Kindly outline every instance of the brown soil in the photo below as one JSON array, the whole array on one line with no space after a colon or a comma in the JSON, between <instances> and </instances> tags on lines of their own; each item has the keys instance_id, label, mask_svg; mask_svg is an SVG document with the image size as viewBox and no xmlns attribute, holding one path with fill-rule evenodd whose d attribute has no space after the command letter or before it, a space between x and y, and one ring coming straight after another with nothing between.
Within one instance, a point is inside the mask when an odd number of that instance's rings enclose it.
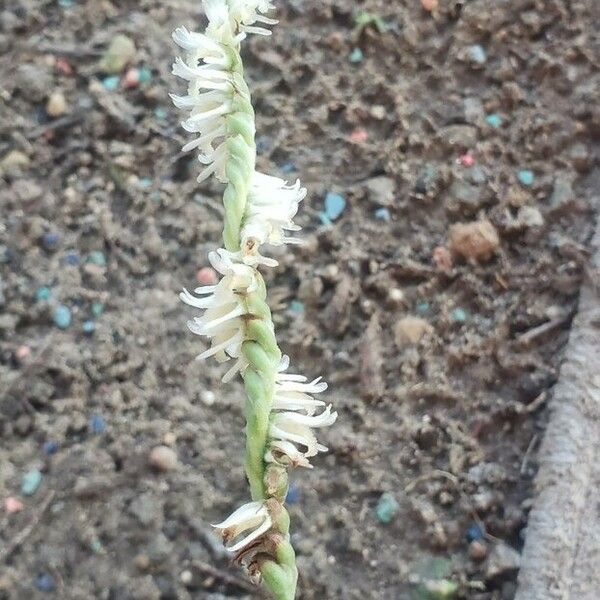
<instances>
[{"instance_id":1,"label":"brown soil","mask_svg":"<svg viewBox=\"0 0 600 600\"><path fill-rule=\"evenodd\" d=\"M513 598L548 396L554 383L576 305L597 203L600 112L594 93L598 88L598 6L586 0L442 1L433 15L415 1L277 0L280 21L271 38L249 41L244 58L256 108L260 170L300 178L309 191L299 218L308 245L279 252L280 267L267 276L279 341L301 373L324 376L340 418L322 437L331 450L311 471L292 474L297 500L290 507L302 599L429 599L418 579L445 578L459 583L457 597L484 600ZM221 368L192 360L204 344L184 328L189 313L176 296L182 285L190 286L221 236L220 185L196 185L197 160L179 152L184 137L166 93L181 88L169 72L175 49L169 34L176 25L202 28L200 1L76 1L66 9L54 1L20 0L0 9L0 500L19 496L23 474L38 468L43 482L21 512L9 514L0 506L0 598L128 599L249 598L245 576L230 565L209 525L249 498L243 472L243 391L239 384L220 385ZM134 65L152 69L152 82L130 89L104 90L98 61L116 33L127 33L138 47ZM152 447L169 443L179 456L176 469L158 474L147 463ZM348 207L330 227L318 218L328 191L344 194ZM375 509L384 491L394 494L399 511L389 524L380 523ZM48 96L57 89L66 97L66 113L52 118L45 111ZM355 17L364 12L380 15L388 25L355 30ZM73 323L62 331L52 321L57 304L69 306ZM40 285L52 288L50 300L35 300ZM348 60L355 47L363 50L362 63ZM81 330L89 318L97 325L91 336ZM502 117L499 129L484 120L490 114ZM389 210L390 221L375 217L381 207ZM103 303L103 314L92 316L93 303ZM58 450L49 456L47 442L56 442ZM44 233L58 233L55 245Z\"/></svg>"}]
</instances>

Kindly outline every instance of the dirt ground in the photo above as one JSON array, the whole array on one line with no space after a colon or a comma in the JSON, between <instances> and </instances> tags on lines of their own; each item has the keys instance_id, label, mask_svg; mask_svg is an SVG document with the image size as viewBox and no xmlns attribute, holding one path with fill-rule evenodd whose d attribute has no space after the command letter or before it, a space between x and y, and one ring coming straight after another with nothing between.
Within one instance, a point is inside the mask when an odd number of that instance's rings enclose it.
<instances>
[{"instance_id":1,"label":"dirt ground","mask_svg":"<svg viewBox=\"0 0 600 600\"><path fill-rule=\"evenodd\" d=\"M554 384L576 305L598 201L600 110L597 100L600 8L591 0L442 0L432 13L415 1L276 0L280 22L271 38L252 38L245 46L246 71L257 111L258 169L300 181L310 190L298 217L308 244L276 253L281 266L267 274L279 341L300 372L330 381L328 396L340 414L337 424L321 436L330 450L311 471L294 472L290 508L302 599L512 599L531 499L537 452L546 421L545 404ZM199 166L194 156L180 153L185 137L166 93L182 89L169 70L176 49L169 36L175 26L204 27L200 1L16 0L0 12L0 599L46 598L128 600L249 598L258 593L229 561L210 526L249 498L243 470L243 390L239 384L220 385L221 368L192 360L205 343L185 330L190 313L176 297L182 286L192 286L221 233L220 185L194 183ZM103 73L102 59L116 34L126 34L137 47L121 73ZM148 464L152 448L169 445L178 459L159 473ZM346 208L331 225L322 216L326 193L342 194Z\"/></svg>"}]
</instances>

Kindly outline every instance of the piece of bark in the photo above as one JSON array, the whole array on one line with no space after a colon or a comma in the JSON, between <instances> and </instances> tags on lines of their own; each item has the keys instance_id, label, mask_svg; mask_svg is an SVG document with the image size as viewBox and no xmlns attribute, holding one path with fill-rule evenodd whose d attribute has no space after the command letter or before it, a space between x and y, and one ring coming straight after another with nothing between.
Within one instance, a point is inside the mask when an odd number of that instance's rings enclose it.
<instances>
[{"instance_id":1,"label":"piece of bark","mask_svg":"<svg viewBox=\"0 0 600 600\"><path fill-rule=\"evenodd\" d=\"M382 396L385 390L385 386L382 374L382 364L380 330L378 313L374 313L360 341L360 363L359 367L361 396L365 399L373 399Z\"/></svg>"}]
</instances>

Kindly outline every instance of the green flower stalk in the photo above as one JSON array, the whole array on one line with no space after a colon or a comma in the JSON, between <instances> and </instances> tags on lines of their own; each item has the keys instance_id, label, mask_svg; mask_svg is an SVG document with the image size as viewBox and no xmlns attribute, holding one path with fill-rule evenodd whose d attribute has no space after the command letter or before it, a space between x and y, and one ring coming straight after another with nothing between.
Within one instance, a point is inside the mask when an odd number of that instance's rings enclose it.
<instances>
[{"instance_id":1,"label":"green flower stalk","mask_svg":"<svg viewBox=\"0 0 600 600\"><path fill-rule=\"evenodd\" d=\"M288 487L288 469L294 467L312 468L308 459L328 449L317 442L313 429L332 425L338 414L313 395L325 391L327 385L318 378L310 382L303 376L287 373L289 358L282 355L276 340L264 281L257 267L274 267L278 262L260 253L262 246L296 243L286 232L299 230L293 219L306 192L297 180L292 186L280 179L256 171L255 124L249 89L244 79L240 45L248 33L269 35L271 31L255 23L271 25L277 22L262 14L274 8L268 0L203 0L209 23L204 34L177 28L172 37L185 52L185 57L174 60L173 73L189 82L186 96L171 95L176 106L190 112L182 127L196 136L183 150L199 150L199 161L205 166L198 178L199 182L213 175L226 186L223 197L224 210L223 247L211 252L208 259L222 277L216 285L199 287L191 293L184 289L180 296L184 302L205 312L188 323L190 330L209 339L210 345L198 358L216 357L216 361L233 363L223 376L225 383L241 373L246 393L246 471L252 498L216 527L221 533L227 548L240 564L244 564L255 579L261 579L276 600L294 600L296 591L297 573L294 551L289 540L290 519L284 505Z\"/></svg>"}]
</instances>

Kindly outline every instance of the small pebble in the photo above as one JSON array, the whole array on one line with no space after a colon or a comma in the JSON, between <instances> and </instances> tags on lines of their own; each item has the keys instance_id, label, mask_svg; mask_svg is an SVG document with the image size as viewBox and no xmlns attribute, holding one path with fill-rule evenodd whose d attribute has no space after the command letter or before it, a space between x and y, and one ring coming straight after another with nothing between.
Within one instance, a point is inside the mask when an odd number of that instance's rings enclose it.
<instances>
[{"instance_id":1,"label":"small pebble","mask_svg":"<svg viewBox=\"0 0 600 600\"><path fill-rule=\"evenodd\" d=\"M73 5L73 0L58 0L58 4L61 8L66 9L71 8Z\"/></svg>"},{"instance_id":2,"label":"small pebble","mask_svg":"<svg viewBox=\"0 0 600 600\"><path fill-rule=\"evenodd\" d=\"M422 338L434 328L425 320L421 318L412 316L406 316L398 321L394 327L394 336L397 347L401 349L409 346L413 346L419 343Z\"/></svg>"},{"instance_id":3,"label":"small pebble","mask_svg":"<svg viewBox=\"0 0 600 600\"><path fill-rule=\"evenodd\" d=\"M349 57L349 61L354 64L358 64L362 62L364 58L364 54L360 48L356 48L350 53Z\"/></svg>"},{"instance_id":4,"label":"small pebble","mask_svg":"<svg viewBox=\"0 0 600 600\"><path fill-rule=\"evenodd\" d=\"M59 235L54 232L48 232L43 234L42 239L42 243L43 247L47 250L54 250L58 247L59 241Z\"/></svg>"},{"instance_id":5,"label":"small pebble","mask_svg":"<svg viewBox=\"0 0 600 600\"><path fill-rule=\"evenodd\" d=\"M149 464L156 470L164 472L170 471L176 468L178 461L177 453L171 448L162 444L161 446L157 446L152 449L149 456Z\"/></svg>"},{"instance_id":6,"label":"small pebble","mask_svg":"<svg viewBox=\"0 0 600 600\"><path fill-rule=\"evenodd\" d=\"M59 305L54 311L53 318L55 325L61 329L67 329L70 325L72 321L71 311L67 306L63 305Z\"/></svg>"},{"instance_id":7,"label":"small pebble","mask_svg":"<svg viewBox=\"0 0 600 600\"><path fill-rule=\"evenodd\" d=\"M87 320L82 324L82 328L83 332L87 335L90 335L94 333L96 328L96 323L92 320Z\"/></svg>"},{"instance_id":8,"label":"small pebble","mask_svg":"<svg viewBox=\"0 0 600 600\"><path fill-rule=\"evenodd\" d=\"M55 91L50 95L46 104L46 112L49 116L54 118L59 117L65 114L68 110L68 106L65 98L63 94L59 91Z\"/></svg>"},{"instance_id":9,"label":"small pebble","mask_svg":"<svg viewBox=\"0 0 600 600\"><path fill-rule=\"evenodd\" d=\"M299 314L303 313L305 309L304 305L301 301L297 300L292 300L290 303L289 308L292 313Z\"/></svg>"},{"instance_id":10,"label":"small pebble","mask_svg":"<svg viewBox=\"0 0 600 600\"><path fill-rule=\"evenodd\" d=\"M500 240L497 231L491 222L484 220L467 223L459 223L455 224L450 228L449 237L450 250L454 253L463 257L469 260L484 261L490 259L500 246Z\"/></svg>"},{"instance_id":11,"label":"small pebble","mask_svg":"<svg viewBox=\"0 0 600 600\"><path fill-rule=\"evenodd\" d=\"M108 91L114 91L118 89L120 82L120 77L116 75L112 75L114 76L109 76L102 79L102 86Z\"/></svg>"},{"instance_id":12,"label":"small pebble","mask_svg":"<svg viewBox=\"0 0 600 600\"><path fill-rule=\"evenodd\" d=\"M98 435L104 433L106 429L106 421L102 416L98 415L93 415L90 420L90 429L92 433Z\"/></svg>"},{"instance_id":13,"label":"small pebble","mask_svg":"<svg viewBox=\"0 0 600 600\"><path fill-rule=\"evenodd\" d=\"M76 252L70 252L65 255L65 263L69 266L78 266L80 263L80 257L78 253Z\"/></svg>"},{"instance_id":14,"label":"small pebble","mask_svg":"<svg viewBox=\"0 0 600 600\"><path fill-rule=\"evenodd\" d=\"M112 38L109 46L103 56L100 62L100 67L103 72L109 74L116 74L121 72L127 64L134 60L136 53L136 48L132 39L123 34L119 34Z\"/></svg>"},{"instance_id":15,"label":"small pebble","mask_svg":"<svg viewBox=\"0 0 600 600\"><path fill-rule=\"evenodd\" d=\"M21 493L25 496L30 496L34 495L38 488L42 480L42 475L39 470L32 470L24 475L22 479L21 488Z\"/></svg>"},{"instance_id":16,"label":"small pebble","mask_svg":"<svg viewBox=\"0 0 600 600\"><path fill-rule=\"evenodd\" d=\"M487 545L483 542L479 540L473 540L469 545L468 551L471 558L476 561L480 561L484 559L487 555Z\"/></svg>"},{"instance_id":17,"label":"small pebble","mask_svg":"<svg viewBox=\"0 0 600 600\"><path fill-rule=\"evenodd\" d=\"M384 524L389 524L393 519L399 510L399 505L393 494L389 492L383 493L378 502L376 508L376 514L378 521Z\"/></svg>"},{"instance_id":18,"label":"small pebble","mask_svg":"<svg viewBox=\"0 0 600 600\"><path fill-rule=\"evenodd\" d=\"M292 484L289 488L285 500L286 504L292 505L297 504L300 498L300 490L298 486Z\"/></svg>"},{"instance_id":19,"label":"small pebble","mask_svg":"<svg viewBox=\"0 0 600 600\"><path fill-rule=\"evenodd\" d=\"M44 454L49 456L53 455L57 452L59 448L59 444L57 442L53 441L48 441L43 444L42 450Z\"/></svg>"},{"instance_id":20,"label":"small pebble","mask_svg":"<svg viewBox=\"0 0 600 600\"><path fill-rule=\"evenodd\" d=\"M466 322L467 318L467 314L465 310L461 308L456 308L451 311L450 317L452 322L462 324Z\"/></svg>"},{"instance_id":21,"label":"small pebble","mask_svg":"<svg viewBox=\"0 0 600 600\"><path fill-rule=\"evenodd\" d=\"M97 538L93 538L90 542L90 547L94 553L98 554L102 553L104 549L101 542Z\"/></svg>"},{"instance_id":22,"label":"small pebble","mask_svg":"<svg viewBox=\"0 0 600 600\"><path fill-rule=\"evenodd\" d=\"M150 83L152 79L152 73L150 69L144 67L139 69L138 73L139 81L140 84L143 85Z\"/></svg>"},{"instance_id":23,"label":"small pebble","mask_svg":"<svg viewBox=\"0 0 600 600\"><path fill-rule=\"evenodd\" d=\"M154 114L156 118L163 121L167 119L168 115L168 114L167 110L161 107L159 107L155 109Z\"/></svg>"},{"instance_id":24,"label":"small pebble","mask_svg":"<svg viewBox=\"0 0 600 600\"><path fill-rule=\"evenodd\" d=\"M346 200L342 195L331 192L327 192L325 199L325 214L330 221L334 221L339 218L345 209L346 205Z\"/></svg>"},{"instance_id":25,"label":"small pebble","mask_svg":"<svg viewBox=\"0 0 600 600\"><path fill-rule=\"evenodd\" d=\"M478 45L473 45L468 48L467 53L470 60L475 63L481 65L485 63L487 59L486 53L483 47L477 44Z\"/></svg>"},{"instance_id":26,"label":"small pebble","mask_svg":"<svg viewBox=\"0 0 600 600\"><path fill-rule=\"evenodd\" d=\"M87 261L88 263L93 264L100 267L106 267L107 263L105 255L102 251L94 251L89 254Z\"/></svg>"},{"instance_id":27,"label":"small pebble","mask_svg":"<svg viewBox=\"0 0 600 600\"><path fill-rule=\"evenodd\" d=\"M136 67L128 69L123 77L122 82L123 87L129 89L137 87L140 82L139 71Z\"/></svg>"},{"instance_id":28,"label":"small pebble","mask_svg":"<svg viewBox=\"0 0 600 600\"><path fill-rule=\"evenodd\" d=\"M143 189L147 189L152 186L152 179L148 177L142 177L144 178L140 178L138 182L138 186Z\"/></svg>"},{"instance_id":29,"label":"small pebble","mask_svg":"<svg viewBox=\"0 0 600 600\"><path fill-rule=\"evenodd\" d=\"M45 301L49 300L51 296L51 289L45 286L42 286L36 289L36 300L39 301Z\"/></svg>"},{"instance_id":30,"label":"small pebble","mask_svg":"<svg viewBox=\"0 0 600 600\"><path fill-rule=\"evenodd\" d=\"M530 170L520 170L517 175L519 182L523 185L528 187L533 185L535 178L534 173Z\"/></svg>"},{"instance_id":31,"label":"small pebble","mask_svg":"<svg viewBox=\"0 0 600 600\"><path fill-rule=\"evenodd\" d=\"M465 536L468 542L470 542L483 539L484 533L481 527L478 524L474 523L467 529Z\"/></svg>"},{"instance_id":32,"label":"small pebble","mask_svg":"<svg viewBox=\"0 0 600 600\"><path fill-rule=\"evenodd\" d=\"M416 306L416 311L419 315L423 316L429 313L430 309L430 303L428 302L418 302Z\"/></svg>"},{"instance_id":33,"label":"small pebble","mask_svg":"<svg viewBox=\"0 0 600 600\"><path fill-rule=\"evenodd\" d=\"M46 573L41 573L36 576L35 583L37 589L42 592L53 592L56 587L54 580L50 574Z\"/></svg>"},{"instance_id":34,"label":"small pebble","mask_svg":"<svg viewBox=\"0 0 600 600\"><path fill-rule=\"evenodd\" d=\"M103 303L99 302L94 302L91 307L92 313L95 317L98 317L102 315L104 311L104 307Z\"/></svg>"},{"instance_id":35,"label":"small pebble","mask_svg":"<svg viewBox=\"0 0 600 600\"><path fill-rule=\"evenodd\" d=\"M388 209L384 207L380 208L378 208L375 212L375 217L380 220L386 221L390 221L391 217L390 213Z\"/></svg>"},{"instance_id":36,"label":"small pebble","mask_svg":"<svg viewBox=\"0 0 600 600\"><path fill-rule=\"evenodd\" d=\"M428 12L432 12L438 9L438 0L421 0L421 4L424 10Z\"/></svg>"},{"instance_id":37,"label":"small pebble","mask_svg":"<svg viewBox=\"0 0 600 600\"><path fill-rule=\"evenodd\" d=\"M501 127L503 122L501 117L499 115L495 114L490 114L485 117L485 120L487 124L491 127L495 129L497 129Z\"/></svg>"},{"instance_id":38,"label":"small pebble","mask_svg":"<svg viewBox=\"0 0 600 600\"><path fill-rule=\"evenodd\" d=\"M218 281L218 276L215 270L211 267L203 267L197 271L196 278L198 283L202 285L215 285Z\"/></svg>"},{"instance_id":39,"label":"small pebble","mask_svg":"<svg viewBox=\"0 0 600 600\"><path fill-rule=\"evenodd\" d=\"M4 506L4 510L9 514L14 514L24 509L24 505L18 498L12 497L6 497L3 504Z\"/></svg>"},{"instance_id":40,"label":"small pebble","mask_svg":"<svg viewBox=\"0 0 600 600\"><path fill-rule=\"evenodd\" d=\"M363 143L367 141L369 136L367 131L363 129L355 129L351 134L349 138L350 142L359 144Z\"/></svg>"},{"instance_id":41,"label":"small pebble","mask_svg":"<svg viewBox=\"0 0 600 600\"><path fill-rule=\"evenodd\" d=\"M73 74L73 68L67 60L63 58L58 58L55 64L56 70L60 73L64 75L69 76Z\"/></svg>"},{"instance_id":42,"label":"small pebble","mask_svg":"<svg viewBox=\"0 0 600 600\"><path fill-rule=\"evenodd\" d=\"M280 169L282 173L287 174L297 171L297 167L292 163L286 163L281 166Z\"/></svg>"},{"instance_id":43,"label":"small pebble","mask_svg":"<svg viewBox=\"0 0 600 600\"><path fill-rule=\"evenodd\" d=\"M202 402L206 405L210 406L214 404L216 399L216 397L215 393L209 390L203 390L200 395Z\"/></svg>"},{"instance_id":44,"label":"small pebble","mask_svg":"<svg viewBox=\"0 0 600 600\"><path fill-rule=\"evenodd\" d=\"M470 167L474 166L475 162L475 160L474 156L470 153L467 153L459 157L458 162L461 166L469 168Z\"/></svg>"},{"instance_id":45,"label":"small pebble","mask_svg":"<svg viewBox=\"0 0 600 600\"><path fill-rule=\"evenodd\" d=\"M15 357L18 361L22 363L23 362L30 356L31 352L31 350L29 346L25 345L21 345L16 349L15 353Z\"/></svg>"}]
</instances>

